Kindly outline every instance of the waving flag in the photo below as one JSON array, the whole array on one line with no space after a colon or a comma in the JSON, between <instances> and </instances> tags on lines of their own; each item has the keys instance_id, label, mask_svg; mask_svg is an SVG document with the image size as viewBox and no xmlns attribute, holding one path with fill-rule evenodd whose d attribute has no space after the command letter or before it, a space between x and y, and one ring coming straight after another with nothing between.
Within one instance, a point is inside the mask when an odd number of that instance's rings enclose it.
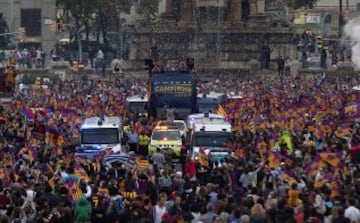
<instances>
[{"instance_id":1,"label":"waving flag","mask_svg":"<svg viewBox=\"0 0 360 223\"><path fill-rule=\"evenodd\" d=\"M82 179L88 182L90 181L90 178L89 178L87 173L86 172L80 164L75 164L74 167L74 174L78 177L80 178L78 179Z\"/></svg>"},{"instance_id":2,"label":"waving flag","mask_svg":"<svg viewBox=\"0 0 360 223\"><path fill-rule=\"evenodd\" d=\"M354 103L348 104L339 110L340 118L341 116L341 121L342 123L351 122L351 123L360 121L360 101Z\"/></svg>"},{"instance_id":3,"label":"waving flag","mask_svg":"<svg viewBox=\"0 0 360 223\"><path fill-rule=\"evenodd\" d=\"M149 168L150 166L150 164L148 160L146 159L141 158L143 157L137 157L135 161L137 168L141 170L145 170Z\"/></svg>"},{"instance_id":4,"label":"waving flag","mask_svg":"<svg viewBox=\"0 0 360 223\"><path fill-rule=\"evenodd\" d=\"M68 189L71 196L71 200L74 201L80 200L82 196L82 191L78 184L72 179L71 178L68 182Z\"/></svg>"},{"instance_id":5,"label":"waving flag","mask_svg":"<svg viewBox=\"0 0 360 223\"><path fill-rule=\"evenodd\" d=\"M3 160L3 167L5 167L5 168L13 166L14 162L15 163L13 155L9 152L7 153L6 154Z\"/></svg>"},{"instance_id":6,"label":"waving flag","mask_svg":"<svg viewBox=\"0 0 360 223\"><path fill-rule=\"evenodd\" d=\"M340 162L340 160L337 156L336 158L336 154L331 153L327 153L327 152L325 153L321 153L320 155L321 159L325 161L327 163L335 167L339 166Z\"/></svg>"},{"instance_id":7,"label":"waving flag","mask_svg":"<svg viewBox=\"0 0 360 223\"><path fill-rule=\"evenodd\" d=\"M325 81L326 79L326 73L323 73L323 74L317 83L316 87L318 90Z\"/></svg>"},{"instance_id":8,"label":"waving flag","mask_svg":"<svg viewBox=\"0 0 360 223\"><path fill-rule=\"evenodd\" d=\"M111 164L111 163L118 162L126 165L129 166L130 169L132 169L136 166L135 159L131 158L130 155L121 153L119 154L110 154L104 157L103 162Z\"/></svg>"},{"instance_id":9,"label":"waving flag","mask_svg":"<svg viewBox=\"0 0 360 223\"><path fill-rule=\"evenodd\" d=\"M34 110L30 108L24 107L21 111L25 117L29 120L34 120L35 116L35 112Z\"/></svg>"}]
</instances>

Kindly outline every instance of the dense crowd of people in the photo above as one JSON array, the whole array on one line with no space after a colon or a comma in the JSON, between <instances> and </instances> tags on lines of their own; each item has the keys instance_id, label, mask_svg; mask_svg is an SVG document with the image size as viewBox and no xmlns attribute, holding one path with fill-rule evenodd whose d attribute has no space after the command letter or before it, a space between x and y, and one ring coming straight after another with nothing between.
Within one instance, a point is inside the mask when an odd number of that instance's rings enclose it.
<instances>
[{"instance_id":1,"label":"dense crowd of people","mask_svg":"<svg viewBox=\"0 0 360 223\"><path fill-rule=\"evenodd\" d=\"M359 93L352 91L352 86L359 85L360 81L358 77L321 78L315 75L299 76L285 76L281 80L276 76L261 76L240 78L232 74L199 76L198 90L202 92L217 91L235 95L242 95L242 99L231 99L221 105L233 124L235 137L228 145L234 151L220 162L198 161L187 158L181 171L167 161L160 150L154 153L145 166L114 162L111 166L103 164L101 154L91 161L74 156L73 148L79 138L79 127L84 118L103 114L122 117L123 125L129 127L125 133L128 137L123 143L139 144L140 135L150 134L156 120L131 113L125 102L126 97L146 92L146 80L142 77L127 78L110 82L102 81L48 83L46 88L31 86L15 92L13 103L0 107L0 222L75 222L79 223L94 222L181 222L228 223L265 222L280 223L291 222L332 223L347 222L360 223L360 175L358 150L360 145L359 108Z\"/></svg>"}]
</instances>

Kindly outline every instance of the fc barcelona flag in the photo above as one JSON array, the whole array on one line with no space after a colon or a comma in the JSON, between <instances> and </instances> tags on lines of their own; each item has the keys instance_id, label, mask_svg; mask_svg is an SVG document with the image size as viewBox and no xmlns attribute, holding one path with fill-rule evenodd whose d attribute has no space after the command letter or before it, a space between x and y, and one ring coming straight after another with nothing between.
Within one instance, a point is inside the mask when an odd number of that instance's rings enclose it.
<instances>
[{"instance_id":1,"label":"fc barcelona flag","mask_svg":"<svg viewBox=\"0 0 360 223\"><path fill-rule=\"evenodd\" d=\"M352 103L345 106L339 110L339 112L341 119L342 122L351 122L349 123L359 122L360 120L360 101L358 102Z\"/></svg>"}]
</instances>

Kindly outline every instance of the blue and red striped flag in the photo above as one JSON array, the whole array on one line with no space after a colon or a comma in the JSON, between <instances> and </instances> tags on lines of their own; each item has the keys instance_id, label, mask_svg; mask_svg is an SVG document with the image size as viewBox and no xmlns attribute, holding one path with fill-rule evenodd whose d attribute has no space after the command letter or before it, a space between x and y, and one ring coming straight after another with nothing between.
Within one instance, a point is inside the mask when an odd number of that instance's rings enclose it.
<instances>
[{"instance_id":1,"label":"blue and red striped flag","mask_svg":"<svg viewBox=\"0 0 360 223\"><path fill-rule=\"evenodd\" d=\"M34 120L35 116L35 111L34 113L33 109L26 107L24 107L21 111L26 118L30 120Z\"/></svg>"}]
</instances>

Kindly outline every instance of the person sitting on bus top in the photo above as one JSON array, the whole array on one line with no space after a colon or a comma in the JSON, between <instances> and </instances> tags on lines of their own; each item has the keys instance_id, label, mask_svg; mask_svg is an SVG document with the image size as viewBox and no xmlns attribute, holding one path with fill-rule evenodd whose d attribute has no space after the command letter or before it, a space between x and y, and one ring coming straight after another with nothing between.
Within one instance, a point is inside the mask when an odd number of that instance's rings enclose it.
<instances>
[{"instance_id":1,"label":"person sitting on bus top","mask_svg":"<svg viewBox=\"0 0 360 223\"><path fill-rule=\"evenodd\" d=\"M173 122L175 118L174 111L174 107L173 109L172 105L169 105L166 110L167 117L167 121L169 122Z\"/></svg>"}]
</instances>

